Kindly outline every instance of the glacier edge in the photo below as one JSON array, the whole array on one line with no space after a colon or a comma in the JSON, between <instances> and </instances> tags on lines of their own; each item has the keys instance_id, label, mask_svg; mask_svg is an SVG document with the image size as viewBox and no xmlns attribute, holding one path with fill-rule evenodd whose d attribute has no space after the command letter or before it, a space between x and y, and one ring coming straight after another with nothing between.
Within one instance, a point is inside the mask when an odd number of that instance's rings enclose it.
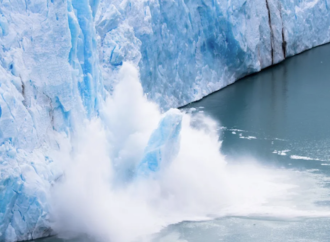
<instances>
[{"instance_id":1,"label":"glacier edge","mask_svg":"<svg viewBox=\"0 0 330 242\"><path fill-rule=\"evenodd\" d=\"M48 200L50 188L63 175L53 152L60 151L75 133L76 129L84 120L99 116L100 106L107 96L112 94L115 86L118 82L118 73L123 63L128 61L139 67L143 89L146 96L165 110L195 101L234 82L244 76L261 70L308 49L330 42L330 0L214 0L61 0L9 1L0 0L0 226L0 241L17 241L34 239L50 235L52 219Z\"/></svg>"}]
</instances>

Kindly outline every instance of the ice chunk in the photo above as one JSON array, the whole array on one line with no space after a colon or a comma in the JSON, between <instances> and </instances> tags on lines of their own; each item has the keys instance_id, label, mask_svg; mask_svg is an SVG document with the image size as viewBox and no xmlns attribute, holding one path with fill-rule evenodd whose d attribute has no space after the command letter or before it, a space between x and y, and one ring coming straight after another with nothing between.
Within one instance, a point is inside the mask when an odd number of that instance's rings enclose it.
<instances>
[{"instance_id":1,"label":"ice chunk","mask_svg":"<svg viewBox=\"0 0 330 242\"><path fill-rule=\"evenodd\" d=\"M158 127L152 134L150 138L147 146L144 153L144 156L137 168L137 172L138 176L147 176L152 173L159 171L163 167L170 163L176 156L179 150L180 142L180 135L182 119L182 115L180 111L176 109L170 109L165 115L160 122Z\"/></svg>"}]
</instances>

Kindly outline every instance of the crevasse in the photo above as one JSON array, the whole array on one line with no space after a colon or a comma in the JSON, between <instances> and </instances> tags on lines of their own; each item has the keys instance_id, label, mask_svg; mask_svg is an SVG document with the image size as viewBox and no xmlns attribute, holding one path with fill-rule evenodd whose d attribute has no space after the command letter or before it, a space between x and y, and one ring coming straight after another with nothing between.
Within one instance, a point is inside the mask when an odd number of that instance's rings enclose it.
<instances>
[{"instance_id":1,"label":"crevasse","mask_svg":"<svg viewBox=\"0 0 330 242\"><path fill-rule=\"evenodd\" d=\"M330 41L330 21L329 0L193 0L66 0L60 1L52 0L16 1L0 0L0 241L18 241L43 237L52 234L49 201L49 189L63 173L53 158L53 152L60 150L63 140L70 140L76 129L83 121L99 115L100 106L107 96L112 94L114 86L118 83L118 72L124 61L128 61L139 67L143 89L148 98L158 103L164 111L199 99L234 82L245 75L255 72L305 50Z\"/></svg>"}]
</instances>

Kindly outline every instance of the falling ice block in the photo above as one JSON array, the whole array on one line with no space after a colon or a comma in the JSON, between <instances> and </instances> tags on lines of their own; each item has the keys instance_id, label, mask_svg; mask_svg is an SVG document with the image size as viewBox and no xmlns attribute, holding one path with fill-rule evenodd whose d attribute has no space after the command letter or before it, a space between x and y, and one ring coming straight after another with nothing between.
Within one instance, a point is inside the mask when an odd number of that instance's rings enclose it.
<instances>
[{"instance_id":1,"label":"falling ice block","mask_svg":"<svg viewBox=\"0 0 330 242\"><path fill-rule=\"evenodd\" d=\"M150 138L147 146L144 153L144 156L141 161L137 168L137 172L138 176L147 176L158 171L162 168L170 163L176 156L179 150L180 142L180 135L182 119L182 115L180 111L176 109L170 109L164 116L160 122L158 127L152 134Z\"/></svg>"}]
</instances>

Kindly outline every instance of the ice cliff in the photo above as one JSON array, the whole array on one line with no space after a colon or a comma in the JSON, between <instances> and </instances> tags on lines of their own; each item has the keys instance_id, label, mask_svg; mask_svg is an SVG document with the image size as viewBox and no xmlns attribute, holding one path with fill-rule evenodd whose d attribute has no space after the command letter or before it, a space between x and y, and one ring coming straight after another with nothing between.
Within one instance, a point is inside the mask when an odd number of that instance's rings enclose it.
<instances>
[{"instance_id":1,"label":"ice cliff","mask_svg":"<svg viewBox=\"0 0 330 242\"><path fill-rule=\"evenodd\" d=\"M129 61L139 67L143 89L148 98L158 103L163 110L187 104L223 87L250 73L255 72L305 50L330 41L330 0L178 0L0 0L0 226L0 241L12 241L34 239L52 234L48 200L50 188L62 174L53 158L53 152L61 150L61 141L73 136L77 127L82 121L99 115L100 106L118 83L118 72L124 61ZM155 149L162 150L167 144L160 144ZM146 150L146 157L156 155ZM154 134L161 133L161 125Z\"/></svg>"},{"instance_id":2,"label":"ice cliff","mask_svg":"<svg viewBox=\"0 0 330 242\"><path fill-rule=\"evenodd\" d=\"M99 34L98 39L102 73L105 85L109 91L116 81L114 73L122 61L129 59L140 66L142 84L145 92L149 98L155 101L165 108L187 104L223 87L246 75L260 70L266 67L279 62L286 58L318 45L329 42L330 38L329 23L330 23L329 0L256 0L252 1L240 0L161 0L154 1L101 1L96 16L96 28Z\"/></svg>"}]
</instances>

